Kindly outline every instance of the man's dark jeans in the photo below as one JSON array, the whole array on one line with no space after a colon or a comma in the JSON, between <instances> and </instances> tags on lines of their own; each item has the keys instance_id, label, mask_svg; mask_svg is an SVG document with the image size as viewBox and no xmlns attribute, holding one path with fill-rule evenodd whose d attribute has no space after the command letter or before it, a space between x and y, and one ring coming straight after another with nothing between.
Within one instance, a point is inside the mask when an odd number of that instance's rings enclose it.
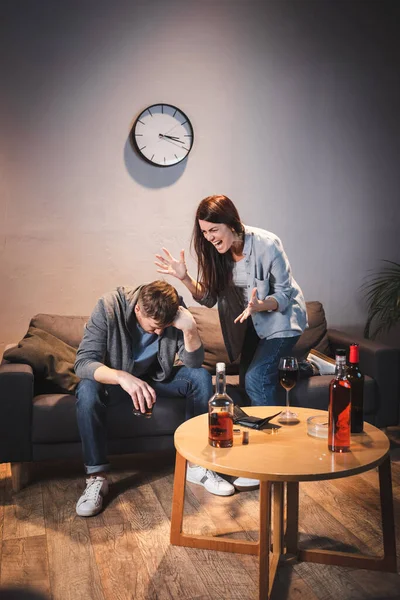
<instances>
[{"instance_id":1,"label":"man's dark jeans","mask_svg":"<svg viewBox=\"0 0 400 600\"><path fill-rule=\"evenodd\" d=\"M76 390L77 404L76 402L78 426L82 443L85 466L87 474L92 474L109 470L110 466L107 457L106 415L108 399L105 386L93 380L83 378L78 385ZM173 397L186 397L186 418L188 419L208 411L208 402L213 392L211 375L203 368L193 369L182 366L174 368L171 377L166 381L160 382L148 381L158 396Z\"/></svg>"}]
</instances>

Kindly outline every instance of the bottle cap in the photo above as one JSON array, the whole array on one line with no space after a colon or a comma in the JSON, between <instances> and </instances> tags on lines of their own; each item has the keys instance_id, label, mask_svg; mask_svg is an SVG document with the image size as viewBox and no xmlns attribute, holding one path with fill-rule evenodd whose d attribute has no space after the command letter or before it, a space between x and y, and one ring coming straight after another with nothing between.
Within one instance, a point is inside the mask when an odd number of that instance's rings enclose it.
<instances>
[{"instance_id":1,"label":"bottle cap","mask_svg":"<svg viewBox=\"0 0 400 600\"><path fill-rule=\"evenodd\" d=\"M336 357L346 357L346 350L344 349L337 349L335 353Z\"/></svg>"},{"instance_id":2,"label":"bottle cap","mask_svg":"<svg viewBox=\"0 0 400 600\"><path fill-rule=\"evenodd\" d=\"M355 343L354 343L350 345L349 360L350 363L358 363L359 361L359 345Z\"/></svg>"},{"instance_id":3,"label":"bottle cap","mask_svg":"<svg viewBox=\"0 0 400 600\"><path fill-rule=\"evenodd\" d=\"M225 372L225 364L226 363L220 362L216 364L216 373L221 372Z\"/></svg>"},{"instance_id":4,"label":"bottle cap","mask_svg":"<svg viewBox=\"0 0 400 600\"><path fill-rule=\"evenodd\" d=\"M335 353L335 359L336 365L346 365L346 350L344 349L337 349Z\"/></svg>"}]
</instances>

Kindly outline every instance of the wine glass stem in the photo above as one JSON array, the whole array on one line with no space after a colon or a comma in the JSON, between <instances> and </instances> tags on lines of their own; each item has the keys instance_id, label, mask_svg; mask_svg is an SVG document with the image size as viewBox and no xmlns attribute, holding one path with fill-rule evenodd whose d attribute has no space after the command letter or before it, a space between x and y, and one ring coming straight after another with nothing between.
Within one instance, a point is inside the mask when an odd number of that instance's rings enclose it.
<instances>
[{"instance_id":1,"label":"wine glass stem","mask_svg":"<svg viewBox=\"0 0 400 600\"><path fill-rule=\"evenodd\" d=\"M286 412L289 412L290 407L289 402L289 390L286 390Z\"/></svg>"}]
</instances>

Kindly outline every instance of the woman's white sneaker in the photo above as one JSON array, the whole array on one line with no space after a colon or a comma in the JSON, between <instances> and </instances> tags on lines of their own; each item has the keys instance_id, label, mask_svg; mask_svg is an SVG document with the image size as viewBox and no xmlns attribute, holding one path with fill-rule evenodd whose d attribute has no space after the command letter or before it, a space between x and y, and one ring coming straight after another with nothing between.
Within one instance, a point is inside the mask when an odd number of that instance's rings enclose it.
<instances>
[{"instance_id":1,"label":"woman's white sneaker","mask_svg":"<svg viewBox=\"0 0 400 600\"><path fill-rule=\"evenodd\" d=\"M76 513L80 516L87 517L96 515L102 510L103 498L109 491L107 478L97 476L86 479L86 488L76 505Z\"/></svg>"},{"instance_id":2,"label":"woman's white sneaker","mask_svg":"<svg viewBox=\"0 0 400 600\"><path fill-rule=\"evenodd\" d=\"M259 480L255 479L240 477L236 478L233 482L234 487L239 491L249 491L258 489L260 484Z\"/></svg>"},{"instance_id":3,"label":"woman's white sneaker","mask_svg":"<svg viewBox=\"0 0 400 600\"><path fill-rule=\"evenodd\" d=\"M213 494L221 496L229 496L235 494L235 489L233 485L221 477L216 473L203 467L197 465L191 466L188 463L187 467L186 480L192 483L204 486L207 491Z\"/></svg>"}]
</instances>

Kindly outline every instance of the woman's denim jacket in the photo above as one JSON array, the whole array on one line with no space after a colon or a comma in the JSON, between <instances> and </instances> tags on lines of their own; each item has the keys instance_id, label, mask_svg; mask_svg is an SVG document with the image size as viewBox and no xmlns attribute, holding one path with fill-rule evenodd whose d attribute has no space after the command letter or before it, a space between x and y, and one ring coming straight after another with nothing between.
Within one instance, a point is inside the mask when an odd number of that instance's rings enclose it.
<instances>
[{"instance_id":1,"label":"woman's denim jacket","mask_svg":"<svg viewBox=\"0 0 400 600\"><path fill-rule=\"evenodd\" d=\"M243 253L245 257L247 280L247 298L249 298L254 287L258 288L256 293L261 301L270 296L277 301L278 307L276 311L269 311L257 312L251 316L256 332L261 339L268 339L282 337L291 337L299 335L308 327L305 301L301 290L291 273L291 268L281 241L276 235L265 230L253 227L245 226L245 236ZM219 298L206 293L199 303L211 308L219 300L219 312L222 330L228 327L235 327L234 322L226 322L225 316L227 312L224 308L225 302L221 303ZM225 298L230 298L228 290Z\"/></svg>"}]
</instances>

